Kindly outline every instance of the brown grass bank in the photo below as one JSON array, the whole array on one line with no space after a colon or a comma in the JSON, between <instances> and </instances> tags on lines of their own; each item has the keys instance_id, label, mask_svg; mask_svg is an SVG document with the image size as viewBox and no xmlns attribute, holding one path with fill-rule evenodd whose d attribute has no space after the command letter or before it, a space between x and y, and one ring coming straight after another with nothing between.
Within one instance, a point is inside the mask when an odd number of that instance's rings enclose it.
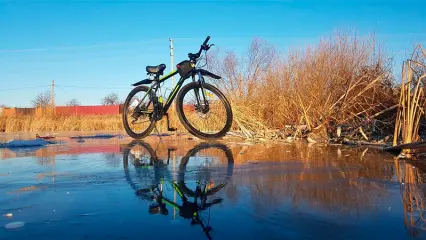
<instances>
[{"instance_id":1,"label":"brown grass bank","mask_svg":"<svg viewBox=\"0 0 426 240\"><path fill-rule=\"evenodd\" d=\"M72 131L119 131L124 130L121 115L97 116L74 116L70 117L60 116L46 116L42 117L26 116L13 116L15 117L3 116L0 117L0 132L49 132ZM167 124L165 120L162 120L157 123L157 128L160 133L167 132ZM180 132L185 130L178 120L171 116L171 125L177 127Z\"/></svg>"},{"instance_id":2,"label":"brown grass bank","mask_svg":"<svg viewBox=\"0 0 426 240\"><path fill-rule=\"evenodd\" d=\"M382 50L380 45L375 43L374 36L364 38L335 34L313 46L309 46L302 50L290 50L287 55L277 53L274 47L258 39L254 40L245 54L238 56L234 52L218 53L212 55L210 61L212 70L222 74L224 78L216 82L226 93L232 101L236 122L243 129L247 129L247 136L261 129L283 129L289 125L298 126L303 125L305 133L314 132L318 135L329 138L336 135L336 129L339 125L347 135L360 135L359 126L364 128L362 132L369 136L374 134L386 135L393 130L396 109L389 115L388 109L395 109L398 97L394 90L394 80L391 67L392 59L387 57ZM302 135L302 131L295 130L294 135Z\"/></svg>"}]
</instances>

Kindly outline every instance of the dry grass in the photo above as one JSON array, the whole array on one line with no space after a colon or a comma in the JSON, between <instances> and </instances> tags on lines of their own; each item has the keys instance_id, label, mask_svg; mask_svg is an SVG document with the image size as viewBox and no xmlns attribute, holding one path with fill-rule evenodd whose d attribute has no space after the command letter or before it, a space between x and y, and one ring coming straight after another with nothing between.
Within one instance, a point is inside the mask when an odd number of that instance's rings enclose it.
<instances>
[{"instance_id":1,"label":"dry grass","mask_svg":"<svg viewBox=\"0 0 426 240\"><path fill-rule=\"evenodd\" d=\"M22 131L26 132L47 131L45 132L54 131L84 131L107 130L123 130L123 127L120 115L114 115L110 116L106 116L64 117L55 116L37 117L28 116L6 117L0 117L0 132L15 132Z\"/></svg>"},{"instance_id":2,"label":"dry grass","mask_svg":"<svg viewBox=\"0 0 426 240\"><path fill-rule=\"evenodd\" d=\"M417 46L414 51L411 58L403 63L402 75L400 91L399 107L395 127L393 146L400 143L400 137L403 143L410 143L421 140L419 134L420 121L424 114L424 107L426 102L424 88L425 87L423 82L426 78L426 53L421 46ZM405 153L410 153L407 149Z\"/></svg>"},{"instance_id":3,"label":"dry grass","mask_svg":"<svg viewBox=\"0 0 426 240\"><path fill-rule=\"evenodd\" d=\"M124 130L121 115L111 115L109 116L74 116L70 117L58 116L32 117L33 116L0 117L0 132L17 132L21 131L26 132L41 132L64 131L95 131L99 130L108 131L119 131ZM167 124L165 118L157 123L157 128L160 133L167 132ZM184 131L183 127L177 119L171 114L171 127L177 127L179 131Z\"/></svg>"},{"instance_id":4,"label":"dry grass","mask_svg":"<svg viewBox=\"0 0 426 240\"><path fill-rule=\"evenodd\" d=\"M212 71L223 73L223 80L216 82L232 101L236 122L240 128L250 131L267 128L272 129L282 129L287 125L305 125L308 132L315 132L323 136L329 136L335 133L336 126L345 126L356 129L369 123L378 113L390 108L396 104L393 89L393 80L390 66L391 60L386 58L380 49L375 43L373 36L364 40L339 34L301 51L290 51L286 57L278 55L273 47L255 38L246 54L241 57L230 51L223 56L217 54L212 57L211 64Z\"/></svg>"},{"instance_id":5,"label":"dry grass","mask_svg":"<svg viewBox=\"0 0 426 240\"><path fill-rule=\"evenodd\" d=\"M113 131L124 130L122 119L122 115L98 116L73 116L69 117L48 115L43 117L36 117L28 115L16 116L12 117L8 116L0 116L0 132L17 132L21 131L26 132L37 132L66 131L98 131L96 130ZM173 109L169 110L170 122L170 126L177 128L179 132L186 132L186 130L175 115ZM198 122L194 119L193 123L201 128L205 130L217 130L217 124L210 124L209 126L203 121ZM166 119L165 117L156 124L158 132L163 133L168 132ZM221 122L216 119L212 119L213 122ZM152 133L156 133L155 129Z\"/></svg>"}]
</instances>

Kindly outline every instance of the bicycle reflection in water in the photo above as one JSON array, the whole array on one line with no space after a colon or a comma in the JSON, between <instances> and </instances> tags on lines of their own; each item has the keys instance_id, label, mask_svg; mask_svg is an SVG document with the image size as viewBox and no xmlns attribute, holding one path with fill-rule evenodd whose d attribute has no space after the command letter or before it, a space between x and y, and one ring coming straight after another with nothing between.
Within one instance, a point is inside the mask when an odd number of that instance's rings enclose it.
<instances>
[{"instance_id":1,"label":"bicycle reflection in water","mask_svg":"<svg viewBox=\"0 0 426 240\"><path fill-rule=\"evenodd\" d=\"M149 214L155 214L168 215L167 204L179 211L179 215L185 219L191 219L191 225L200 225L208 238L212 239L211 234L212 228L209 224L210 214L210 207L222 202L223 198L214 198L214 195L221 191L226 185L232 175L234 162L232 153L226 145L219 143L202 143L197 145L186 153L180 160L177 171L177 180L174 180L168 169L172 152L177 149L172 148L168 148L167 160L163 160L159 158L154 150L148 143L140 141L132 141L126 148L123 153L123 162L126 180L135 192L138 197L144 200L153 201L149 207ZM185 183L185 175L187 166L190 160L196 160L199 159L211 160L198 166L196 180L190 182L195 182L194 190L187 186L188 181ZM212 175L217 173L217 168L210 169L211 161L220 157L217 155L222 155L227 161L226 173L219 171L219 179L224 179L220 181ZM172 200L166 196L164 189L170 185L180 198L179 202L176 198ZM208 222L204 221L202 217L203 212L208 214ZM151 181L148 186L144 187L140 186L146 184Z\"/></svg>"}]
</instances>

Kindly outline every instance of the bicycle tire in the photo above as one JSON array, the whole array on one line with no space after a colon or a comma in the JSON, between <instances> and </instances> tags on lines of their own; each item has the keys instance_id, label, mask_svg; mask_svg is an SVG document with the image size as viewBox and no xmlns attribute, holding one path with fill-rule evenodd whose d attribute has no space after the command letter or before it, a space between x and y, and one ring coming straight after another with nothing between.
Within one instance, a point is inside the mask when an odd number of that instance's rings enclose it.
<instances>
[{"instance_id":1,"label":"bicycle tire","mask_svg":"<svg viewBox=\"0 0 426 240\"><path fill-rule=\"evenodd\" d=\"M142 141L134 140L133 141L125 146L123 153L123 165L125 176L125 178L127 182L135 192L136 194L140 188L134 181L131 176L129 169L129 156L131 149L137 145L141 146L142 148L146 150L149 155L150 163L155 163L159 160L153 148L147 143Z\"/></svg>"},{"instance_id":2,"label":"bicycle tire","mask_svg":"<svg viewBox=\"0 0 426 240\"><path fill-rule=\"evenodd\" d=\"M177 98L178 100L176 108L178 117L185 128L193 135L199 138L209 140L219 139L226 135L227 132L231 129L233 118L233 114L231 106L229 102L221 91L212 85L207 83L203 83L203 88L208 90L214 93L220 100L224 104L226 112L226 122L223 128L219 132L211 134L202 132L198 130L189 122L184 113L183 107L183 103L185 95L191 90L201 87L199 82L193 82L186 85L182 88L178 94Z\"/></svg>"},{"instance_id":3,"label":"bicycle tire","mask_svg":"<svg viewBox=\"0 0 426 240\"><path fill-rule=\"evenodd\" d=\"M224 144L218 142L208 143L202 142L189 150L181 160L179 166L178 180L178 184L181 188L184 193L191 197L195 196L195 192L187 187L185 181L185 176L186 167L189 162L190 158L194 156L199 152L206 149L212 149L210 148L218 149L223 151L228 161L227 170L227 179L233 175L234 159L232 151Z\"/></svg>"},{"instance_id":4,"label":"bicycle tire","mask_svg":"<svg viewBox=\"0 0 426 240\"><path fill-rule=\"evenodd\" d=\"M137 145L139 145L145 149L148 153L150 156L150 162L153 163L154 163L159 160L153 148L147 143L143 141L133 140L133 141L126 145L124 150L123 153L123 166L126 170L128 167L129 156L131 149Z\"/></svg>"},{"instance_id":5,"label":"bicycle tire","mask_svg":"<svg viewBox=\"0 0 426 240\"><path fill-rule=\"evenodd\" d=\"M135 139L140 139L144 138L150 134L155 126L155 121L151 121L150 124L143 132L139 133L134 132L130 127L129 124L127 117L128 109L130 102L132 99L136 94L137 93L142 91L146 92L150 89L149 88L145 86L138 86L133 89L128 95L123 106L122 119L125 130L127 134L131 137Z\"/></svg>"}]
</instances>

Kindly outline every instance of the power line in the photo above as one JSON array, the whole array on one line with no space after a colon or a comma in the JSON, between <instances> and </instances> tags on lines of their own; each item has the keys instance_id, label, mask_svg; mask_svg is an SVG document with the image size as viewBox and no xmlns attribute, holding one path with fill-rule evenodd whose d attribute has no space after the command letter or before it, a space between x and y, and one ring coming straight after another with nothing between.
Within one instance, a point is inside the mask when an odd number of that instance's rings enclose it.
<instances>
[{"instance_id":1,"label":"power line","mask_svg":"<svg viewBox=\"0 0 426 240\"><path fill-rule=\"evenodd\" d=\"M135 44L147 44L156 43L162 41L168 40L168 38L158 38L154 39L148 39L148 41L129 41L110 43L99 44L85 45L80 45L57 47L38 48L16 49L0 49L0 52L27 52L48 51L61 51L68 50L85 49L89 49L107 47L118 47L126 45ZM176 39L181 40L194 40L198 38L174 38L176 41Z\"/></svg>"},{"instance_id":2,"label":"power line","mask_svg":"<svg viewBox=\"0 0 426 240\"><path fill-rule=\"evenodd\" d=\"M80 45L57 47L38 48L18 49L0 49L0 52L24 52L43 51L56 51L69 50L84 49L88 49L106 47L118 47L126 45L139 43L140 44L145 44L154 43L158 40L165 40L163 39L157 39L154 41L144 41L146 42L138 41L121 42L111 43L100 44L84 45Z\"/></svg>"},{"instance_id":3,"label":"power line","mask_svg":"<svg viewBox=\"0 0 426 240\"><path fill-rule=\"evenodd\" d=\"M26 87L16 88L4 89L0 89L0 91L7 91L22 90L29 89L38 88L42 88L49 87L49 85L46 85L42 86L38 86Z\"/></svg>"},{"instance_id":4,"label":"power line","mask_svg":"<svg viewBox=\"0 0 426 240\"><path fill-rule=\"evenodd\" d=\"M108 87L90 86L70 86L60 85L54 84L55 87L63 88L63 89L67 88L71 88L88 89L113 89L111 90L118 89L116 90L123 89L121 90L127 89L125 90L130 89L130 87L126 88L120 87ZM9 91L22 90L38 88L45 88L53 86L51 85L44 85L42 86L36 86L26 87L14 88L4 89L0 89L0 91Z\"/></svg>"},{"instance_id":5,"label":"power line","mask_svg":"<svg viewBox=\"0 0 426 240\"><path fill-rule=\"evenodd\" d=\"M56 87L63 88L70 88L87 89L111 89L113 90L126 89L126 90L130 88L128 87L129 88L117 87L108 87L92 86L77 86L61 85L55 85Z\"/></svg>"}]
</instances>

